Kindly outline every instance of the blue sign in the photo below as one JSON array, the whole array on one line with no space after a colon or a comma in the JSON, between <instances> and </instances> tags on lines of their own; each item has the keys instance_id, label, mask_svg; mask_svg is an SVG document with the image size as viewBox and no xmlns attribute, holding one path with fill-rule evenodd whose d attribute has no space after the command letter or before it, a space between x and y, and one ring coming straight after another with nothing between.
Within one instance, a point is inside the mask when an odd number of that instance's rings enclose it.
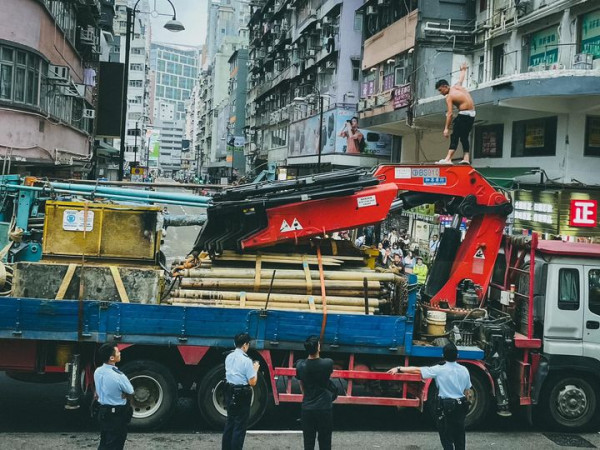
<instances>
[{"instance_id":1,"label":"blue sign","mask_svg":"<svg viewBox=\"0 0 600 450\"><path fill-rule=\"evenodd\" d=\"M423 184L426 185L436 186L447 185L447 178L445 177L424 177L423 180Z\"/></svg>"}]
</instances>

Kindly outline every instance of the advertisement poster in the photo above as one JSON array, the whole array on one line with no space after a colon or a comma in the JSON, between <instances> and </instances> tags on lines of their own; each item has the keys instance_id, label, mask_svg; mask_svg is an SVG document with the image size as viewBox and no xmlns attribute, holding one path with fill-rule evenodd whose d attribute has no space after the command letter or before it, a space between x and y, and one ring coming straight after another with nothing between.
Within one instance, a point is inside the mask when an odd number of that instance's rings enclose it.
<instances>
[{"instance_id":1,"label":"advertisement poster","mask_svg":"<svg viewBox=\"0 0 600 450\"><path fill-rule=\"evenodd\" d=\"M525 149L538 148L544 148L544 121L534 121L526 124L525 135Z\"/></svg>"},{"instance_id":2,"label":"advertisement poster","mask_svg":"<svg viewBox=\"0 0 600 450\"><path fill-rule=\"evenodd\" d=\"M160 130L156 129L147 129L147 136L149 148L149 161L157 161L159 157L160 153Z\"/></svg>"},{"instance_id":3,"label":"advertisement poster","mask_svg":"<svg viewBox=\"0 0 600 450\"><path fill-rule=\"evenodd\" d=\"M322 144L321 155L334 153L343 154L348 153L348 139L340 135L348 125L349 121L356 115L355 111L340 109L334 109L323 113ZM319 114L306 119L290 124L290 138L289 157L317 155L319 138ZM380 157L390 157L392 140L390 135L371 131L361 128L359 120L358 129L364 139L364 145L360 145L359 153L365 155L372 155Z\"/></svg>"},{"instance_id":4,"label":"advertisement poster","mask_svg":"<svg viewBox=\"0 0 600 450\"><path fill-rule=\"evenodd\" d=\"M558 36L558 27L554 26L532 34L530 36L530 49L529 66L537 66L543 64L555 64L558 60L558 45L559 41Z\"/></svg>"},{"instance_id":5,"label":"advertisement poster","mask_svg":"<svg viewBox=\"0 0 600 450\"><path fill-rule=\"evenodd\" d=\"M600 10L598 10L584 15L582 20L581 37L581 52L594 55L594 58L600 58Z\"/></svg>"}]
</instances>

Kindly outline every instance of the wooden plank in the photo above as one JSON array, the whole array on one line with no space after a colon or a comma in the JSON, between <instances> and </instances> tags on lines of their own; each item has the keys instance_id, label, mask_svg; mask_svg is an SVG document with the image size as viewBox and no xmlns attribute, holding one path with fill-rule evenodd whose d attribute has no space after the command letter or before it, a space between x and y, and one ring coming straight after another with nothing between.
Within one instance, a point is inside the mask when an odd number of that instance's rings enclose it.
<instances>
[{"instance_id":1,"label":"wooden plank","mask_svg":"<svg viewBox=\"0 0 600 450\"><path fill-rule=\"evenodd\" d=\"M118 270L117 266L109 266L112 275L120 297L122 303L130 303L128 295L126 291Z\"/></svg>"},{"instance_id":2,"label":"wooden plank","mask_svg":"<svg viewBox=\"0 0 600 450\"><path fill-rule=\"evenodd\" d=\"M69 264L66 274L62 281L58 291L55 298L57 300L63 300L67 290L73 278L77 265L75 264Z\"/></svg>"}]
</instances>

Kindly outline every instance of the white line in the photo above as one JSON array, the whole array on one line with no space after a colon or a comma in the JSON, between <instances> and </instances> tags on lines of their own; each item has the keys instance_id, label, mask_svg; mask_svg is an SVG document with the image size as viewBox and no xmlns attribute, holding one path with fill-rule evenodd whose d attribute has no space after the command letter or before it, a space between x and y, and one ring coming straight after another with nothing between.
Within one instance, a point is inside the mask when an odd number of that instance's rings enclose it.
<instances>
[{"instance_id":1,"label":"white line","mask_svg":"<svg viewBox=\"0 0 600 450\"><path fill-rule=\"evenodd\" d=\"M302 430L249 430L248 429L247 434L263 434L267 435L268 434L302 434Z\"/></svg>"}]
</instances>

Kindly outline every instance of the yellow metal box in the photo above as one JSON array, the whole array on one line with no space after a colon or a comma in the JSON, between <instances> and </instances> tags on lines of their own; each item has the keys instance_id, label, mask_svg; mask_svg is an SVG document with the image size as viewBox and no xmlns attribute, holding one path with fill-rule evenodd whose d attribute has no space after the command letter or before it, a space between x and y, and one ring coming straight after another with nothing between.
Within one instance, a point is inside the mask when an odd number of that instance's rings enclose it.
<instances>
[{"instance_id":1,"label":"yellow metal box","mask_svg":"<svg viewBox=\"0 0 600 450\"><path fill-rule=\"evenodd\" d=\"M160 248L162 225L162 208L157 206L135 206L81 202L47 201L43 241L43 256L59 256L66 257L81 256L106 259L119 259L153 261Z\"/></svg>"}]
</instances>

